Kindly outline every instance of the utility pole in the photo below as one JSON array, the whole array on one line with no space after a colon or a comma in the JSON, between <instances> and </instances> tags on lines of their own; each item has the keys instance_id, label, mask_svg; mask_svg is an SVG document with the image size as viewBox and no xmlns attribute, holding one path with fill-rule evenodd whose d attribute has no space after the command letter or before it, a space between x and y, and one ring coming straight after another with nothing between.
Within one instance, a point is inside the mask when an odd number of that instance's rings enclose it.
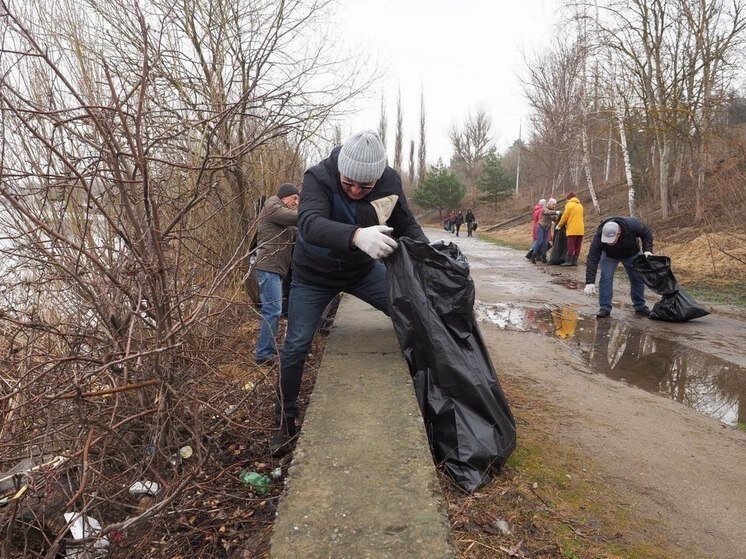
<instances>
[{"instance_id":1,"label":"utility pole","mask_svg":"<svg viewBox=\"0 0 746 559\"><path fill-rule=\"evenodd\" d=\"M520 167L522 146L521 135L522 130L521 129L522 124L522 120L519 119L519 128L518 149L517 168L515 189L515 193L517 196L518 191L520 176Z\"/></svg>"}]
</instances>

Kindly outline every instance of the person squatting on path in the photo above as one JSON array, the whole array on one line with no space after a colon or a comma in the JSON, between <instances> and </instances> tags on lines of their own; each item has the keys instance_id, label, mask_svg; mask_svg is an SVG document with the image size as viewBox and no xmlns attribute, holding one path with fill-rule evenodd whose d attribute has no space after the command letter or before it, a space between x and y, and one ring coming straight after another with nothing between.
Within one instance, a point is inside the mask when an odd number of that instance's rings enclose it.
<instances>
[{"instance_id":1,"label":"person squatting on path","mask_svg":"<svg viewBox=\"0 0 746 559\"><path fill-rule=\"evenodd\" d=\"M537 247L537 227L539 218L540 218L542 209L545 207L547 202L546 199L542 198L535 205L533 209L532 232L532 243L528 252L525 257L530 260L532 258Z\"/></svg>"},{"instance_id":2,"label":"person squatting on path","mask_svg":"<svg viewBox=\"0 0 746 559\"><path fill-rule=\"evenodd\" d=\"M278 358L276 340L282 308L282 283L290 267L298 214L299 190L294 184L285 183L279 186L276 195L267 199L258 215L257 238L257 260L255 266L260 295L262 319L256 353L256 362L259 364L276 362Z\"/></svg>"},{"instance_id":3,"label":"person squatting on path","mask_svg":"<svg viewBox=\"0 0 746 559\"><path fill-rule=\"evenodd\" d=\"M644 283L638 272L634 269L633 260L640 252L639 244L641 241L643 254L647 257L652 255L653 247L653 236L651 231L643 222L631 217L613 217L601 222L592 240L587 260L585 294L591 296L596 293L595 280L597 269L600 265L601 273L598 291L600 308L596 316L600 318L609 317L612 307L613 285L613 277L618 264L622 262L630 281L630 295L636 314L646 316L651 313L644 300Z\"/></svg>"},{"instance_id":4,"label":"person squatting on path","mask_svg":"<svg viewBox=\"0 0 746 559\"><path fill-rule=\"evenodd\" d=\"M567 255L563 266L576 266L580 252L584 231L584 213L583 206L572 190L566 196L567 201L561 218L557 225L557 229L565 227L567 243Z\"/></svg>"},{"instance_id":5,"label":"person squatting on path","mask_svg":"<svg viewBox=\"0 0 746 559\"><path fill-rule=\"evenodd\" d=\"M536 246L532 254L531 261L534 265L539 257L543 263L547 262L546 254L551 232L561 213L556 210L556 199L550 198L545 206L539 211L539 218L536 228Z\"/></svg>"},{"instance_id":6,"label":"person squatting on path","mask_svg":"<svg viewBox=\"0 0 746 559\"><path fill-rule=\"evenodd\" d=\"M304 176L299 209L298 236L293 256L293 276L290 288L287 333L282 351L278 393L275 405L275 421L279 430L272 439L271 452L276 455L285 451L288 443L296 434L297 403L304 364L323 311L340 292L350 293L389 315L386 270L381 260L399 247L394 238L406 236L412 239L429 242L407 205L399 174L386 163L385 147L374 131L363 131L354 135L332 151L329 157L307 170Z\"/></svg>"},{"instance_id":7,"label":"person squatting on path","mask_svg":"<svg viewBox=\"0 0 746 559\"><path fill-rule=\"evenodd\" d=\"M472 238L473 230L473 225L476 220L474 215L471 209L468 209L465 217L465 221L467 225L467 236Z\"/></svg>"}]
</instances>

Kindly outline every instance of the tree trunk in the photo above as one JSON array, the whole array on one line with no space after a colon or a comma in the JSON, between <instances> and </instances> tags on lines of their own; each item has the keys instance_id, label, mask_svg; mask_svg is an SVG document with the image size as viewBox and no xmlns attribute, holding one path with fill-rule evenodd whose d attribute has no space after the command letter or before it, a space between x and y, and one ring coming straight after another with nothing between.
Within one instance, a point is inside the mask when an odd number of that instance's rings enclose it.
<instances>
[{"instance_id":1,"label":"tree trunk","mask_svg":"<svg viewBox=\"0 0 746 559\"><path fill-rule=\"evenodd\" d=\"M662 142L662 148L660 152L659 163L659 183L660 205L663 219L667 219L670 215L669 186L668 179L670 164L670 154L671 150L670 139L664 138Z\"/></svg>"},{"instance_id":2,"label":"tree trunk","mask_svg":"<svg viewBox=\"0 0 746 559\"><path fill-rule=\"evenodd\" d=\"M582 130L582 145L583 151L582 162L585 172L587 184L594 208L597 214L601 214L601 209L596 195L593 183L590 162L589 150L587 134L585 125L584 123Z\"/></svg>"},{"instance_id":3,"label":"tree trunk","mask_svg":"<svg viewBox=\"0 0 746 559\"><path fill-rule=\"evenodd\" d=\"M635 189L634 185L628 147L624 120L624 116L621 109L617 107L615 110L620 132L620 142L624 164L625 174L628 190L628 207L630 216L634 218L635 212Z\"/></svg>"}]
</instances>

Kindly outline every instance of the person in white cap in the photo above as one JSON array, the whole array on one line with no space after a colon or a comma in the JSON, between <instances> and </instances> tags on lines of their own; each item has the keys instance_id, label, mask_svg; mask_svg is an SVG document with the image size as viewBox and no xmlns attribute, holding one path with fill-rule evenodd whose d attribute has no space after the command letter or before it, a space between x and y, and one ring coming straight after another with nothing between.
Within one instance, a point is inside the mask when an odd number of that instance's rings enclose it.
<instances>
[{"instance_id":1,"label":"person in white cap","mask_svg":"<svg viewBox=\"0 0 746 559\"><path fill-rule=\"evenodd\" d=\"M298 220L298 234L292 262L293 274L289 297L287 334L281 354L278 392L275 404L275 418L278 431L271 441L272 454L283 453L296 433L297 402L304 364L320 319L327 305L341 292L350 293L388 314L388 299L385 266L380 261L398 248L396 238L404 236L417 240L429 242L408 206L399 174L386 163L385 148L375 132L366 130L354 135L332 151L331 155L305 172L301 193Z\"/></svg>"},{"instance_id":2,"label":"person in white cap","mask_svg":"<svg viewBox=\"0 0 746 559\"><path fill-rule=\"evenodd\" d=\"M590 246L586 266L585 294L591 296L596 294L595 280L598 267L602 268L598 291L600 308L596 315L598 319L609 317L612 309L613 277L618 264L622 262L630 281L630 296L637 315L646 316L650 315L650 309L646 306L644 296L644 283L638 272L634 269L633 260L641 251L647 257L653 254L653 233L644 223L633 217L612 217L602 222L598 227Z\"/></svg>"}]
</instances>

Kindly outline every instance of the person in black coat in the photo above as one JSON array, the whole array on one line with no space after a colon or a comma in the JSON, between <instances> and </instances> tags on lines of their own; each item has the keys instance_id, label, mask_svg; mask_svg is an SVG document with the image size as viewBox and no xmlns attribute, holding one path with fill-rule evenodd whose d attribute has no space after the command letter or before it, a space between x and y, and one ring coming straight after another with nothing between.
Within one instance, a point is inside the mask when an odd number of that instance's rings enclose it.
<instances>
[{"instance_id":1,"label":"person in black coat","mask_svg":"<svg viewBox=\"0 0 746 559\"><path fill-rule=\"evenodd\" d=\"M464 221L463 213L459 210L455 218L454 224L455 228L455 234L458 238L459 234L460 228Z\"/></svg>"},{"instance_id":2,"label":"person in black coat","mask_svg":"<svg viewBox=\"0 0 746 559\"><path fill-rule=\"evenodd\" d=\"M472 238L473 228L474 222L476 221L475 217L471 209L468 209L465 217L465 221L467 225L467 236Z\"/></svg>"},{"instance_id":3,"label":"person in black coat","mask_svg":"<svg viewBox=\"0 0 746 559\"><path fill-rule=\"evenodd\" d=\"M327 158L305 172L298 213L298 233L292 262L293 278L289 296L287 333L280 361L279 387L275 407L275 418L278 430L271 443L272 454L279 454L287 448L287 444L296 434L295 420L298 412L297 402L305 360L321 317L328 304L341 292L350 293L389 315L385 265L380 261L398 248L396 238L405 236L417 240L429 242L408 206L399 174L386 163L385 147L374 131L363 131L351 137L340 147L335 148Z\"/></svg>"},{"instance_id":4,"label":"person in black coat","mask_svg":"<svg viewBox=\"0 0 746 559\"><path fill-rule=\"evenodd\" d=\"M634 269L633 260L641 252L640 245L642 245L642 252L646 257L652 255L653 247L653 236L651 230L642 222L632 217L613 217L604 221L599 225L591 243L587 259L586 268L585 294L591 296L596 293L595 282L597 268L602 268L598 291L600 308L596 316L600 318L609 317L612 309L613 277L619 262L623 264L630 281L630 295L636 314L646 316L650 315L650 309L646 306L644 296L644 283L638 272Z\"/></svg>"}]
</instances>

